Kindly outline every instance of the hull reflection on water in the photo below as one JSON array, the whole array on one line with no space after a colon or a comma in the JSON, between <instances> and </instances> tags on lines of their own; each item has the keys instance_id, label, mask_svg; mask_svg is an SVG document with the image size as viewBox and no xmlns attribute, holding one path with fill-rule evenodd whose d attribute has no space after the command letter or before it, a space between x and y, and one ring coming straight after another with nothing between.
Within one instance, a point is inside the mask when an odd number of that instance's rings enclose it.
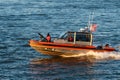
<instances>
[{"instance_id":1,"label":"hull reflection on water","mask_svg":"<svg viewBox=\"0 0 120 80\"><path fill-rule=\"evenodd\" d=\"M71 79L74 77L72 76L78 75L78 74L82 76L83 75L87 73L90 74L90 72L94 72L90 70L89 71L90 67L94 64L93 63L88 61L88 60L81 58L67 58L55 57L51 57L53 58L38 59L33 59L30 64L30 68L32 72L33 75L32 75L34 79L39 79L43 80L47 79L47 80L51 79L49 80L69 79L69 78Z\"/></svg>"},{"instance_id":2,"label":"hull reflection on water","mask_svg":"<svg viewBox=\"0 0 120 80\"><path fill-rule=\"evenodd\" d=\"M70 58L56 57L47 58L39 59L33 59L31 62L31 64L50 64L55 63L66 64L71 65L69 64L73 65L71 64L75 65L73 64L86 63L84 64L92 63L92 59L94 62L94 58L91 57L91 60L87 58L87 55L86 57L84 56L76 58L72 57Z\"/></svg>"},{"instance_id":3,"label":"hull reflection on water","mask_svg":"<svg viewBox=\"0 0 120 80\"><path fill-rule=\"evenodd\" d=\"M109 53L97 53L90 51L89 52L85 54L81 54L81 52L78 56L78 53L76 56L64 57L53 57L38 59L40 58L31 60L30 67L30 68L32 72L33 79L40 80L38 79L45 80L69 80L67 79L71 80L84 79L86 78L87 80L89 76L91 76L89 79L91 80L95 80L97 79L96 76L92 76L94 75L95 75L97 74L95 73L99 73L97 75L101 75L101 74L104 75L109 74L107 70L105 72L104 67L104 66L101 67L101 64L107 64L106 63L107 61L108 60L116 60L120 59L120 55L119 54L115 52ZM99 61L101 62L102 61L103 63L101 63L98 65L97 66L100 70L95 70L98 68L96 68L96 64L99 64L99 62ZM104 63L104 62L104 60L106 62ZM108 69L108 66L107 67Z\"/></svg>"}]
</instances>

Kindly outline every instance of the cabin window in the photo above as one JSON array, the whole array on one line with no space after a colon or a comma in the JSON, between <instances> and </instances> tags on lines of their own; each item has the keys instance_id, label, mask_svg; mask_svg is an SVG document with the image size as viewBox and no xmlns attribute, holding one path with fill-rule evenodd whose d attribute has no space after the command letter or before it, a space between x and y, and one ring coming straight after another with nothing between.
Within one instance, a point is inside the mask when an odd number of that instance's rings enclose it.
<instances>
[{"instance_id":1,"label":"cabin window","mask_svg":"<svg viewBox=\"0 0 120 80\"><path fill-rule=\"evenodd\" d=\"M90 35L88 34L76 34L76 41L81 41L90 42Z\"/></svg>"}]
</instances>

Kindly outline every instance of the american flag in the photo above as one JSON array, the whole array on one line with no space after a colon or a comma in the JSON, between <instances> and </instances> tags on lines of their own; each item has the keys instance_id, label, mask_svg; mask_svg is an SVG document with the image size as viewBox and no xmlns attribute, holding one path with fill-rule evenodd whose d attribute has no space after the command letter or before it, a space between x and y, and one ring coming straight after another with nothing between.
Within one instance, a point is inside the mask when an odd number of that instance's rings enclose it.
<instances>
[{"instance_id":1,"label":"american flag","mask_svg":"<svg viewBox=\"0 0 120 80\"><path fill-rule=\"evenodd\" d=\"M90 31L93 32L95 32L97 27L97 24L92 24L90 27Z\"/></svg>"}]
</instances>

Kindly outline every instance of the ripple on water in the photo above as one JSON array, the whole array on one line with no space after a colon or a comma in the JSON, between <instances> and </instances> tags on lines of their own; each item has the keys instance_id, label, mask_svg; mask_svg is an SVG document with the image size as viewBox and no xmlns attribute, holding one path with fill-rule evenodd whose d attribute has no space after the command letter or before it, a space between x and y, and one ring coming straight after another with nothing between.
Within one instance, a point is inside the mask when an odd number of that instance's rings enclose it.
<instances>
[{"instance_id":1,"label":"ripple on water","mask_svg":"<svg viewBox=\"0 0 120 80\"><path fill-rule=\"evenodd\" d=\"M120 37L119 35L120 31L119 27L120 17L118 17L120 12L119 5L119 0L114 0L116 1L110 0L102 0L98 1L94 0L89 1L83 0L40 0L42 1L34 0L0 0L0 55L0 79L6 80L10 79L11 80L25 79L26 80L49 80L47 79L54 80L87 80L89 79L93 80L97 80L120 79L119 75L120 75L119 67L120 65L120 60L119 62L120 57L119 52L115 53L99 53L101 54L89 52L87 56L83 56L86 58L81 57L63 58L53 58L40 54L34 50L30 47L29 48L28 41L31 39L39 39L39 35L36 33L41 32L45 37L48 32L55 37L62 33L63 32L70 30L77 31L85 26L87 26L88 20L90 13L94 11L95 12L93 22L98 24L97 31L93 33L94 35L94 44L97 45L97 44L110 43L111 45L119 47L120 45L119 41ZM87 58L87 60L84 59Z\"/></svg>"}]
</instances>

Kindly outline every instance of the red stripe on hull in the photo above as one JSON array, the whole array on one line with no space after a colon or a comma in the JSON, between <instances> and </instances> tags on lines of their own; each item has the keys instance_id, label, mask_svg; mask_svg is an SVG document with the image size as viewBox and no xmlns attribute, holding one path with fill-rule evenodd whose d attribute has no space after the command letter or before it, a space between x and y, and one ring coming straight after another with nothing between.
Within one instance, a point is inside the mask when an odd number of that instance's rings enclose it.
<instances>
[{"instance_id":1,"label":"red stripe on hull","mask_svg":"<svg viewBox=\"0 0 120 80\"><path fill-rule=\"evenodd\" d=\"M68 52L72 51L72 53L73 55L74 52L73 51L88 51L91 50L95 52L108 52L115 51L115 49L110 47L109 48L99 49L98 49L94 46L83 46L76 44L63 44L59 43L47 42L42 42L34 40L30 40L30 41L29 45L39 52L44 53L42 54L46 54L45 51L47 52L47 55L60 55L61 53L61 52L65 52L64 51ZM56 53L56 54L53 52L59 52L60 54L58 54ZM49 50L44 50L47 49ZM64 54L66 53L62 53L63 54Z\"/></svg>"}]
</instances>

